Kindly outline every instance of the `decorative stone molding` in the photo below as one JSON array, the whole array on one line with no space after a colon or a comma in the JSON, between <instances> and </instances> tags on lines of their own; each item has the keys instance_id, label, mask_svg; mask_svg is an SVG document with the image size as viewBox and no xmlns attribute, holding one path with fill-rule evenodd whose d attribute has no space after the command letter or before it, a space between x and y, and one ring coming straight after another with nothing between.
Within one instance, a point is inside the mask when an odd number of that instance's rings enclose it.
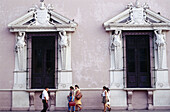
<instances>
[{"instance_id":1,"label":"decorative stone molding","mask_svg":"<svg viewBox=\"0 0 170 112\"><path fill-rule=\"evenodd\" d=\"M132 99L133 91L127 91L128 97L128 110L133 110Z\"/></svg>"},{"instance_id":2,"label":"decorative stone molding","mask_svg":"<svg viewBox=\"0 0 170 112\"><path fill-rule=\"evenodd\" d=\"M166 18L157 13L150 10L148 5L146 3L142 6L140 6L138 0L137 0L135 4L131 3L128 5L126 10L125 11L121 13L109 20L104 23L104 27L106 31L111 31L119 29L120 30L150 30L159 29L166 30L170 30L170 20L169 20Z\"/></svg>"},{"instance_id":3,"label":"decorative stone molding","mask_svg":"<svg viewBox=\"0 0 170 112\"><path fill-rule=\"evenodd\" d=\"M35 93L34 92L30 92L29 94L30 100L30 106L29 110L35 111L33 110L35 110L34 103L34 99Z\"/></svg>"},{"instance_id":4,"label":"decorative stone molding","mask_svg":"<svg viewBox=\"0 0 170 112\"><path fill-rule=\"evenodd\" d=\"M11 32L17 32L21 31L25 32L50 32L63 31L74 32L77 26L77 23L53 11L52 5L50 5L50 4L46 6L44 2L40 2L40 6L35 5L35 6L28 11L28 13L14 21L8 24L8 26Z\"/></svg>"},{"instance_id":5,"label":"decorative stone molding","mask_svg":"<svg viewBox=\"0 0 170 112\"><path fill-rule=\"evenodd\" d=\"M153 91L148 91L148 110L153 110L154 109L153 106Z\"/></svg>"}]
</instances>

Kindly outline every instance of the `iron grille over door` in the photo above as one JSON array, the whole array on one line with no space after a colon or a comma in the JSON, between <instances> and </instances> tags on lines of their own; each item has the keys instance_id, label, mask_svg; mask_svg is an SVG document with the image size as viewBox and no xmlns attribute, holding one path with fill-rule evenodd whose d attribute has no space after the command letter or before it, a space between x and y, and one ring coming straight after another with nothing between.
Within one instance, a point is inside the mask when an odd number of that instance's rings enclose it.
<instances>
[{"instance_id":1,"label":"iron grille over door","mask_svg":"<svg viewBox=\"0 0 170 112\"><path fill-rule=\"evenodd\" d=\"M31 88L36 89L45 88L43 87L55 88L55 36L33 36L32 39L32 69L31 84Z\"/></svg>"},{"instance_id":2,"label":"iron grille over door","mask_svg":"<svg viewBox=\"0 0 170 112\"><path fill-rule=\"evenodd\" d=\"M126 35L126 58L127 76L127 87L130 88L149 88L151 87L151 83L150 64L150 49L149 39L150 41L149 35Z\"/></svg>"}]
</instances>

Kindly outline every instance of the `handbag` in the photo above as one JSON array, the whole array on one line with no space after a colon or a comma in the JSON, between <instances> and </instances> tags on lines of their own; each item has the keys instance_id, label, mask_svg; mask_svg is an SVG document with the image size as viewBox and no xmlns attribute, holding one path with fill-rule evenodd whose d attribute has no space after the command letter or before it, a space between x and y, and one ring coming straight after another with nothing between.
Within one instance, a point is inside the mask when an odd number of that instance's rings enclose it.
<instances>
[{"instance_id":1,"label":"handbag","mask_svg":"<svg viewBox=\"0 0 170 112\"><path fill-rule=\"evenodd\" d=\"M69 106L75 106L77 104L73 101L71 101L70 103L69 101Z\"/></svg>"},{"instance_id":2,"label":"handbag","mask_svg":"<svg viewBox=\"0 0 170 112\"><path fill-rule=\"evenodd\" d=\"M76 95L76 98L78 101L81 97L82 99L82 95L83 96L81 92L80 91L78 95Z\"/></svg>"}]
</instances>

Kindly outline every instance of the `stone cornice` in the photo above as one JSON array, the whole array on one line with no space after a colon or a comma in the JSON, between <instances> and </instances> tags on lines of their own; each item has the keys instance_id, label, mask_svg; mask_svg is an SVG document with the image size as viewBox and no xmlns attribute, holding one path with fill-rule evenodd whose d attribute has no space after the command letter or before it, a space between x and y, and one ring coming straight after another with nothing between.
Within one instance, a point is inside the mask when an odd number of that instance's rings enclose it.
<instances>
[{"instance_id":1,"label":"stone cornice","mask_svg":"<svg viewBox=\"0 0 170 112\"><path fill-rule=\"evenodd\" d=\"M10 32L17 32L21 31L26 32L48 32L49 31L54 32L64 30L70 32L74 32L76 30L76 26L68 24L69 25L63 24L65 25L59 24L57 25L55 25L51 26L53 25L49 26L34 26L20 25L15 25L8 27L10 28Z\"/></svg>"},{"instance_id":2,"label":"stone cornice","mask_svg":"<svg viewBox=\"0 0 170 112\"><path fill-rule=\"evenodd\" d=\"M166 30L170 30L170 23L159 23L145 24L132 24L118 23L109 23L111 24L107 25L104 26L106 31L110 31L118 29L121 30L150 30L159 29Z\"/></svg>"}]
</instances>

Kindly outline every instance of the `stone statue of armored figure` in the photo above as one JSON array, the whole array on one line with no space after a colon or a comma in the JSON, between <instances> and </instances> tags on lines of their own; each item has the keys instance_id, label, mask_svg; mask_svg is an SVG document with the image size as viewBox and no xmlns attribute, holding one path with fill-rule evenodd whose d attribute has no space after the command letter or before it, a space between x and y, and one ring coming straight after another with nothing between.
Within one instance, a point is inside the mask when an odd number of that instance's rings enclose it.
<instances>
[{"instance_id":1,"label":"stone statue of armored figure","mask_svg":"<svg viewBox=\"0 0 170 112\"><path fill-rule=\"evenodd\" d=\"M120 51L121 41L121 30L115 30L114 34L111 35L110 48L111 52L114 52L114 59L115 69L119 69L119 60L120 62L119 58L120 54L119 56L120 52L118 51Z\"/></svg>"},{"instance_id":2,"label":"stone statue of armored figure","mask_svg":"<svg viewBox=\"0 0 170 112\"><path fill-rule=\"evenodd\" d=\"M15 49L17 60L18 65L18 69L21 71L26 70L26 47L25 36L25 32L19 32L17 36L17 39Z\"/></svg>"},{"instance_id":3,"label":"stone statue of armored figure","mask_svg":"<svg viewBox=\"0 0 170 112\"><path fill-rule=\"evenodd\" d=\"M60 44L60 49L61 53L60 51L61 56L60 54L61 58L61 65L62 69L66 69L66 57L67 53L66 55L67 51L67 48L69 44L68 35L67 37L66 31L61 31L63 32L59 32L60 37L59 46Z\"/></svg>"},{"instance_id":4,"label":"stone statue of armored figure","mask_svg":"<svg viewBox=\"0 0 170 112\"><path fill-rule=\"evenodd\" d=\"M156 38L155 43L157 48L157 52L158 62L158 68L161 69L162 68L163 54L164 56L163 52L165 48L165 36L162 32L162 30L156 30L154 31Z\"/></svg>"}]
</instances>

